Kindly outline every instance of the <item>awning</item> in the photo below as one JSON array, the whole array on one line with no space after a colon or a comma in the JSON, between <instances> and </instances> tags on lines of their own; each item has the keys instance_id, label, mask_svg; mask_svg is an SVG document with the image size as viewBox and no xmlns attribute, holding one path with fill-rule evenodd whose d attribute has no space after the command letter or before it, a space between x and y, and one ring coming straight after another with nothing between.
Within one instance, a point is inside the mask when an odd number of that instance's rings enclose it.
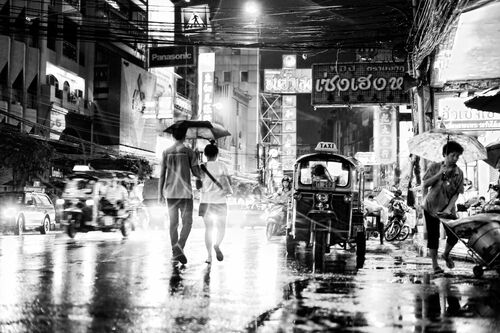
<instances>
[{"instance_id":1,"label":"awning","mask_svg":"<svg viewBox=\"0 0 500 333\"><path fill-rule=\"evenodd\" d=\"M480 93L464 102L465 106L479 110L500 113L500 86L495 86Z\"/></svg>"}]
</instances>

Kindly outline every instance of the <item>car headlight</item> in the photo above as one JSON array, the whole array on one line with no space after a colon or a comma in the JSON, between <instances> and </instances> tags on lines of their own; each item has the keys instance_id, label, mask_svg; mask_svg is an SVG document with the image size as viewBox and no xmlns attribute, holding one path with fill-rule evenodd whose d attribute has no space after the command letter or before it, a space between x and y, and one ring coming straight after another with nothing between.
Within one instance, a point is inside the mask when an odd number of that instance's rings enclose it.
<instances>
[{"instance_id":1,"label":"car headlight","mask_svg":"<svg viewBox=\"0 0 500 333\"><path fill-rule=\"evenodd\" d=\"M59 205L64 205L65 201L65 200L60 198L56 200L56 204Z\"/></svg>"},{"instance_id":2,"label":"car headlight","mask_svg":"<svg viewBox=\"0 0 500 333\"><path fill-rule=\"evenodd\" d=\"M92 206L94 205L94 201L93 199L89 199L85 201L85 205L88 206Z\"/></svg>"},{"instance_id":3,"label":"car headlight","mask_svg":"<svg viewBox=\"0 0 500 333\"><path fill-rule=\"evenodd\" d=\"M17 209L13 208L14 207L11 207L4 209L2 215L7 218L12 218L16 216L17 214Z\"/></svg>"}]
</instances>

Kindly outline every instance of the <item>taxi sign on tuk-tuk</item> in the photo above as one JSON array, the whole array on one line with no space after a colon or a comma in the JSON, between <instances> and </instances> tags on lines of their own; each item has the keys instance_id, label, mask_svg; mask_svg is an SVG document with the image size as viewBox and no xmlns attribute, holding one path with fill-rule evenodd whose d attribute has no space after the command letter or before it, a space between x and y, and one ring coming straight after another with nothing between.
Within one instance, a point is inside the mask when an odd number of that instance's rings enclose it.
<instances>
[{"instance_id":1,"label":"taxi sign on tuk-tuk","mask_svg":"<svg viewBox=\"0 0 500 333\"><path fill-rule=\"evenodd\" d=\"M338 153L338 150L334 142L319 142L316 147L315 150L315 151L320 152Z\"/></svg>"}]
</instances>

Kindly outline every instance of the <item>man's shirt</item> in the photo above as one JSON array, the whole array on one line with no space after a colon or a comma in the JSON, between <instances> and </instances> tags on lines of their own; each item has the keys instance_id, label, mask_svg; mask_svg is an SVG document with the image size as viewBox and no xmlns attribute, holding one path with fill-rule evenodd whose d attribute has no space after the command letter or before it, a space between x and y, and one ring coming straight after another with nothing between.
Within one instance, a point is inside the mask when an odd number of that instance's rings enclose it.
<instances>
[{"instance_id":1,"label":"man's shirt","mask_svg":"<svg viewBox=\"0 0 500 333\"><path fill-rule=\"evenodd\" d=\"M165 180L163 189L164 195L167 199L192 199L191 171L195 176L199 177L198 164L198 160L196 155L193 150L187 147L183 144L176 144L164 150L162 157L162 169L165 173Z\"/></svg>"},{"instance_id":2,"label":"man's shirt","mask_svg":"<svg viewBox=\"0 0 500 333\"><path fill-rule=\"evenodd\" d=\"M452 172L447 173L446 179L441 178L433 185L429 187L429 190L423 204L423 208L429 213L434 215L439 212L443 211L449 203L453 196L464 192L464 178L462 170L457 166L455 166ZM426 172L423 178L424 181L439 173L441 169L442 163L433 163ZM456 208L452 206L451 213L456 215Z\"/></svg>"}]
</instances>

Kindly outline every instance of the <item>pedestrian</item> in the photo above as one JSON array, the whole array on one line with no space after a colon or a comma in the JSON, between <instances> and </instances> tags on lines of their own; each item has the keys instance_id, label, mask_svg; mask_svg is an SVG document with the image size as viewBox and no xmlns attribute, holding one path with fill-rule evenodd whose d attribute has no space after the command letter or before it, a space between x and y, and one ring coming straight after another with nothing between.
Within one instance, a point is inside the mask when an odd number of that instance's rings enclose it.
<instances>
[{"instance_id":1,"label":"pedestrian","mask_svg":"<svg viewBox=\"0 0 500 333\"><path fill-rule=\"evenodd\" d=\"M198 160L195 152L184 144L186 136L187 128L180 126L173 129L172 135L176 141L173 145L165 150L162 155L160 177L158 187L158 198L160 205L166 201L170 223L170 238L171 242L173 259L183 264L187 264L187 259L184 253L184 249L186 242L191 230L193 219L193 198L191 182L191 174L200 179L200 172ZM179 219L179 213L182 220L182 228L180 234L178 233Z\"/></svg>"},{"instance_id":2,"label":"pedestrian","mask_svg":"<svg viewBox=\"0 0 500 333\"><path fill-rule=\"evenodd\" d=\"M202 172L202 184L200 199L199 216L203 217L205 225L205 243L208 255L206 261L207 265L212 263L212 246L218 261L222 261L224 257L222 252L220 246L225 234L227 211L227 196L232 194L230 177L227 168L225 164L217 160L219 149L213 142L204 147L204 153L207 159ZM216 229L215 243L213 239L214 229Z\"/></svg>"},{"instance_id":3,"label":"pedestrian","mask_svg":"<svg viewBox=\"0 0 500 333\"><path fill-rule=\"evenodd\" d=\"M432 266L435 273L443 273L443 269L438 265L438 256L440 225L440 221L439 216L448 217L452 217L456 216L456 209L455 204L460 193L464 193L464 176L462 171L456 164L464 149L460 144L454 141L448 141L443 147L442 153L444 158L443 162L434 163L430 165L423 178L424 193L428 191L423 203L423 207L428 237L428 243L429 253L432 260ZM454 268L454 263L450 256L450 252L459 239L445 226L447 237L446 245L442 258L446 261L446 266L450 269Z\"/></svg>"}]
</instances>

